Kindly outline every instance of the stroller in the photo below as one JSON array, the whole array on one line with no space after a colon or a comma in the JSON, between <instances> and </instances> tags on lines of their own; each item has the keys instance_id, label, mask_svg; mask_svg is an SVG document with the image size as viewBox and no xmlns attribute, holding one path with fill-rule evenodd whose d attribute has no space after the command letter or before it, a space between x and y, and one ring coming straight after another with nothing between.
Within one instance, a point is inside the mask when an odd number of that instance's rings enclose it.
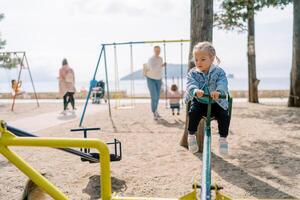
<instances>
[{"instance_id":1,"label":"stroller","mask_svg":"<svg viewBox=\"0 0 300 200\"><path fill-rule=\"evenodd\" d=\"M101 99L103 99L105 94L105 85L104 81L100 80L101 81L96 82L98 81L91 81L92 93L92 103L95 104L99 104L101 103ZM105 101L106 103L106 100Z\"/></svg>"}]
</instances>

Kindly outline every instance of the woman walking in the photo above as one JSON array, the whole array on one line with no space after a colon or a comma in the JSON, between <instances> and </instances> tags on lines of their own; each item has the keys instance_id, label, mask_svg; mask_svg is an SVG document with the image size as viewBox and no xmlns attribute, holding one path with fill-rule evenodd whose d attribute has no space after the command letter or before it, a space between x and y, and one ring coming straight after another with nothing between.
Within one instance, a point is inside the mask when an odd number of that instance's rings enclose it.
<instances>
[{"instance_id":1,"label":"woman walking","mask_svg":"<svg viewBox=\"0 0 300 200\"><path fill-rule=\"evenodd\" d=\"M162 81L162 71L164 66L165 68L166 64L167 63L163 63L163 59L160 56L160 54L161 50L159 46L155 46L154 49L154 54L148 61L147 66L144 72L147 80L148 90L149 88L151 99L151 110L153 114L154 118L154 120L157 120L160 116L158 112L157 113L157 108L159 103L160 93Z\"/></svg>"},{"instance_id":2,"label":"woman walking","mask_svg":"<svg viewBox=\"0 0 300 200\"><path fill-rule=\"evenodd\" d=\"M74 95L76 91L75 86L75 75L73 70L70 66L69 68L68 62L66 58L64 58L62 62L62 66L59 71L59 90L60 94L63 98L63 110L62 114L65 115L66 115L67 107L70 102L72 106L72 112L74 115L75 111L75 102Z\"/></svg>"}]
</instances>

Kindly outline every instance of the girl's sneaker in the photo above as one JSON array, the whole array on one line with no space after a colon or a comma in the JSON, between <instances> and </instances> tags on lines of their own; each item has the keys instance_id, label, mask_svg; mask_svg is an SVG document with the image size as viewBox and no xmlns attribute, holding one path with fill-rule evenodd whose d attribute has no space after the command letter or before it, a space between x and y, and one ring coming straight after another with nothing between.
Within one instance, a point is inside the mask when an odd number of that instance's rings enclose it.
<instances>
[{"instance_id":1,"label":"girl's sneaker","mask_svg":"<svg viewBox=\"0 0 300 200\"><path fill-rule=\"evenodd\" d=\"M224 155L228 155L228 143L226 138L224 137L220 137L219 140L219 153Z\"/></svg>"},{"instance_id":2,"label":"girl's sneaker","mask_svg":"<svg viewBox=\"0 0 300 200\"><path fill-rule=\"evenodd\" d=\"M191 153L196 153L200 150L199 149L197 141L196 135L194 135L188 134L188 148Z\"/></svg>"}]
</instances>

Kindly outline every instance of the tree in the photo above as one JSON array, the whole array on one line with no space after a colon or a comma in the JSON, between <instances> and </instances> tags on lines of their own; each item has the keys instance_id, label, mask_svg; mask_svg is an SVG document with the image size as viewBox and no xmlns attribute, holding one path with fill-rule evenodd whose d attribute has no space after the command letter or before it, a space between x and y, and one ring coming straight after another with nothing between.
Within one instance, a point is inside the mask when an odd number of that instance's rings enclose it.
<instances>
[{"instance_id":1,"label":"tree","mask_svg":"<svg viewBox=\"0 0 300 200\"><path fill-rule=\"evenodd\" d=\"M194 45L199 42L204 41L212 41L213 31L213 0L191 0L191 10L190 33L190 37L191 41L190 45L189 58L188 57L189 63L188 61L189 65L188 71L189 70L194 67L194 63L191 61L193 56L192 53ZM203 138L203 134L202 132L204 124L202 119L198 127L197 137L199 146L199 149L202 150ZM187 147L187 138L188 130L187 130L189 118L187 113L186 112L185 130L181 140L180 143L181 146ZM190 107L190 104L188 104L186 109L188 113L188 111Z\"/></svg>"},{"instance_id":2,"label":"tree","mask_svg":"<svg viewBox=\"0 0 300 200\"><path fill-rule=\"evenodd\" d=\"M5 45L6 44L5 40L2 40L1 37L1 32L0 35L0 49L2 49ZM0 14L0 21L4 18L4 14Z\"/></svg>"},{"instance_id":3,"label":"tree","mask_svg":"<svg viewBox=\"0 0 300 200\"><path fill-rule=\"evenodd\" d=\"M259 81L256 76L256 65L255 42L255 19L254 21L255 12L259 11L265 7L278 7L283 8L293 0L224 0L221 5L222 10L215 15L215 25L221 29L230 30L237 29L242 32L244 31L248 31L248 43L247 47L248 63L248 101L254 103L258 103L258 87Z\"/></svg>"},{"instance_id":4,"label":"tree","mask_svg":"<svg viewBox=\"0 0 300 200\"><path fill-rule=\"evenodd\" d=\"M0 68L11 69L15 68L22 62L20 58L16 57L14 57L12 53L8 52L3 52L5 53L0 53Z\"/></svg>"},{"instance_id":5,"label":"tree","mask_svg":"<svg viewBox=\"0 0 300 200\"><path fill-rule=\"evenodd\" d=\"M17 58L13 58L11 53L3 53L1 54L0 55L0 68L11 69L17 67L17 65L21 62L20 59ZM2 39L1 38L1 32L0 34L0 49L3 49L6 44L6 41ZM0 14L0 21L4 18L4 14Z\"/></svg>"},{"instance_id":6,"label":"tree","mask_svg":"<svg viewBox=\"0 0 300 200\"><path fill-rule=\"evenodd\" d=\"M192 56L193 58L192 52L193 48L198 42L205 41L212 41L213 31L213 0L191 0L191 11L190 32L190 41L191 39L189 54L189 66L188 70L189 70L194 67L194 63L192 61Z\"/></svg>"},{"instance_id":7,"label":"tree","mask_svg":"<svg viewBox=\"0 0 300 200\"><path fill-rule=\"evenodd\" d=\"M294 1L293 10L294 10L293 15L293 48L292 63L292 67L290 77L290 93L288 102L288 106L291 107L300 107L300 1Z\"/></svg>"}]
</instances>

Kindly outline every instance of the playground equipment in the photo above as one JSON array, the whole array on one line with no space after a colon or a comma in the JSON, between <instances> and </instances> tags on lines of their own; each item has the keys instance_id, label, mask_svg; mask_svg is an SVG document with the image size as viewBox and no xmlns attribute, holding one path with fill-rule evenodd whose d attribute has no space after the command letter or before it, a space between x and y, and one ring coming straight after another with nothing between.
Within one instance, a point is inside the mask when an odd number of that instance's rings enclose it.
<instances>
[{"instance_id":1,"label":"playground equipment","mask_svg":"<svg viewBox=\"0 0 300 200\"><path fill-rule=\"evenodd\" d=\"M123 108L133 108L135 103L134 100L135 91L134 86L134 80L132 75L134 71L133 58L133 51L132 44L130 44L130 84L130 104L129 106L121 105L122 92L120 89L119 70L117 52L117 44L114 43L113 47L114 51L114 60L115 78L115 95L116 101L115 108L117 109L122 107Z\"/></svg>"},{"instance_id":2,"label":"playground equipment","mask_svg":"<svg viewBox=\"0 0 300 200\"><path fill-rule=\"evenodd\" d=\"M90 148L94 148L98 150L100 154L100 170L101 178L100 182L101 186L101 200L122 200L129 199L133 200L150 199L157 199L159 198L139 197L141 198L129 197L120 197L112 194L111 190L110 161L109 150L107 144L97 139L91 139L49 138L28 137L24 138L18 137L9 131L9 129L4 121L0 121L0 153L25 174L34 182L46 192L55 199L63 200L68 199L62 192L28 164L14 152L7 147L12 146L28 146L51 147L62 149L69 147L78 147L87 149ZM230 200L230 198L219 191L223 188L216 184L211 186L211 105L212 99L208 95L209 101L206 119L206 125L204 131L203 163L202 172L202 185L193 184L193 191L179 198L181 200L195 200L201 195L200 200L211 200L211 191L214 190L216 200ZM76 131L84 131L86 137L88 129L77 129ZM197 191L197 187L201 189L200 195ZM226 96L222 96L219 98L227 98ZM229 115L231 112L229 109Z\"/></svg>"},{"instance_id":3,"label":"playground equipment","mask_svg":"<svg viewBox=\"0 0 300 200\"><path fill-rule=\"evenodd\" d=\"M83 161L87 161L91 163L98 163L99 161L99 154L87 152L87 151L82 152L82 148L81 151L78 151L74 149L68 148L58 148L58 150L61 150L74 155L81 157L82 162ZM122 159L122 155L121 142L116 139L114 139L114 142L110 142L106 144L109 145L114 145L114 153L110 154L111 161L119 161ZM37 137L36 135L29 133L11 126L7 125L6 126L7 130L14 134L15 136L22 137ZM73 129L70 131L84 131L84 138L87 138L87 132L93 130L100 130L100 128L85 128L81 129ZM118 149L116 148L119 147Z\"/></svg>"},{"instance_id":4,"label":"playground equipment","mask_svg":"<svg viewBox=\"0 0 300 200\"><path fill-rule=\"evenodd\" d=\"M105 144L110 145L114 145L114 153L112 154L110 154L110 161L120 161L122 158L122 148L121 143L119 140L115 139L114 138L114 142L109 142ZM88 131L99 130L101 129L99 128L78 128L76 129L71 129L71 132L83 132L84 139L85 138L87 138ZM89 148L85 148L85 149L80 148L80 151L91 156L96 159L99 160L99 153L92 153ZM81 157L81 161L87 161L91 162L90 160L85 158L86 157Z\"/></svg>"},{"instance_id":5,"label":"playground equipment","mask_svg":"<svg viewBox=\"0 0 300 200\"><path fill-rule=\"evenodd\" d=\"M191 42L189 40L161 40L157 41L139 41L131 42L111 43L107 43L101 44L101 49L96 66L92 80L93 82L95 79L101 62L103 59L106 81L106 85L108 102L109 116L112 116L111 112L111 108L109 84L108 71L107 60L107 56L106 54L107 48L112 46L114 49L114 57L115 79L115 90L117 97L117 101L116 108L120 107L120 96L118 96L120 91L119 76L119 71L117 51L117 46L129 45L130 49L130 70L131 74L134 70L133 53L133 45L144 44L163 44L163 54L164 62L168 61L167 60L166 49L166 43L180 43L180 50L181 82L180 87L181 85L181 92L183 89L183 44ZM82 126L89 100L91 95L92 87L90 86L89 90L81 117L80 121L79 126ZM134 107L134 81L132 75L131 77L130 87L130 91L131 97L130 95L131 102L130 107ZM168 89L167 78L167 67L165 67L164 80L165 78L165 96L167 101L167 93ZM166 100L166 107L168 107L168 104Z\"/></svg>"},{"instance_id":6,"label":"playground equipment","mask_svg":"<svg viewBox=\"0 0 300 200\"><path fill-rule=\"evenodd\" d=\"M211 119L212 121L211 114L211 107L212 99L209 94L205 94L204 97L208 97L209 99L207 113L207 115L205 119L204 134L203 148L202 159L203 164L202 167L202 174L201 195L201 200L210 200L211 198L211 190L213 189L217 191L222 188L217 185L213 186L212 188L211 181ZM231 118L232 101L232 98L226 95L221 95L220 98L228 98L229 102L228 114ZM222 199L230 199L230 198L224 195L223 195Z\"/></svg>"},{"instance_id":7,"label":"playground equipment","mask_svg":"<svg viewBox=\"0 0 300 200\"><path fill-rule=\"evenodd\" d=\"M22 71L27 69L29 74L30 79L34 94L35 100L36 98L37 107L39 107L39 103L35 88L34 82L32 76L28 61L26 56L26 52L24 51L20 51L16 52L12 51L12 52L7 51L5 52L0 52L0 65L4 68L10 69L15 67L15 66L19 67L17 79L16 78L17 84L21 83L21 79ZM18 96L17 89L19 88L15 87L14 90L16 91L12 91L12 95L13 99L11 109L12 112L14 109L16 98ZM6 66L8 65L14 65L12 66Z\"/></svg>"}]
</instances>

